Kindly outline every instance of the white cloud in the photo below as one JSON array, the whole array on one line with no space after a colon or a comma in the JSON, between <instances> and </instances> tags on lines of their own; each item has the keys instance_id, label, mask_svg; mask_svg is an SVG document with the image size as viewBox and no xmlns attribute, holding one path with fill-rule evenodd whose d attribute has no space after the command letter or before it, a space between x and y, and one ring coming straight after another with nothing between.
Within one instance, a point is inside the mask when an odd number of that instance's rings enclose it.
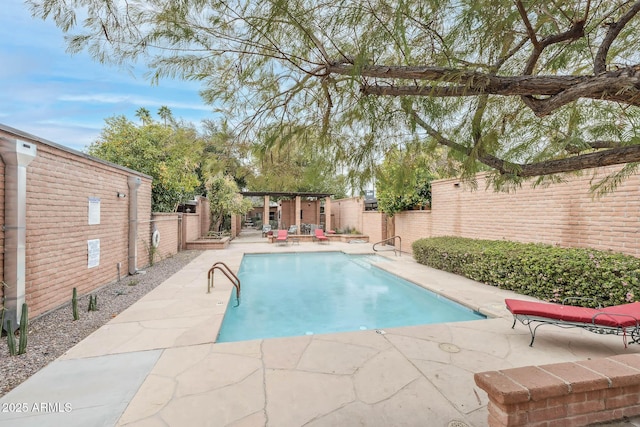
<instances>
[{"instance_id":1,"label":"white cloud","mask_svg":"<svg viewBox=\"0 0 640 427\"><path fill-rule=\"evenodd\" d=\"M94 61L85 52L72 56L66 53L62 32L51 23L31 18L22 0L0 0L3 4L0 16L0 75L0 118L4 124L72 148L81 149L95 140L108 117L123 115L133 119L137 108L145 107L155 114L154 110L166 104L173 112L175 117L197 124L203 119L215 117L211 107L203 104L198 94L199 86L197 82L186 82L175 80L162 81L155 87L140 76L144 73L138 69L129 70L100 64Z\"/></svg>"},{"instance_id":2,"label":"white cloud","mask_svg":"<svg viewBox=\"0 0 640 427\"><path fill-rule=\"evenodd\" d=\"M144 108L167 106L170 108L195 110L200 111L212 111L211 107L203 104L176 102L169 100L161 100L152 98L136 96L104 93L94 93L96 94L78 95L63 95L58 98L59 101L68 102L95 103L100 104L100 103L109 104L125 103L146 107Z\"/></svg>"}]
</instances>

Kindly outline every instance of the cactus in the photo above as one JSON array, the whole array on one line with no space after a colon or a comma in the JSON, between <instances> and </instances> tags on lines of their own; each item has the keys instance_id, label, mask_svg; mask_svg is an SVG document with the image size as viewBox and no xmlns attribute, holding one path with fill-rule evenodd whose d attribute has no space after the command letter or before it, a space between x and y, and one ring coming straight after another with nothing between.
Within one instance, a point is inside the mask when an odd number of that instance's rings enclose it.
<instances>
[{"instance_id":1,"label":"cactus","mask_svg":"<svg viewBox=\"0 0 640 427\"><path fill-rule=\"evenodd\" d=\"M16 355L16 347L15 336L13 332L12 328L11 319L7 320L7 339L9 351L10 356Z\"/></svg>"},{"instance_id":2,"label":"cactus","mask_svg":"<svg viewBox=\"0 0 640 427\"><path fill-rule=\"evenodd\" d=\"M21 320L19 328L20 331L18 355L26 353L27 342L28 336L28 311L27 304L23 302L22 309Z\"/></svg>"},{"instance_id":3,"label":"cactus","mask_svg":"<svg viewBox=\"0 0 640 427\"><path fill-rule=\"evenodd\" d=\"M90 295L89 298L89 304L87 312L88 311L97 311L97 295Z\"/></svg>"},{"instance_id":4,"label":"cactus","mask_svg":"<svg viewBox=\"0 0 640 427\"><path fill-rule=\"evenodd\" d=\"M77 303L77 290L74 286L72 296L72 307L73 317L74 321L79 319Z\"/></svg>"},{"instance_id":5,"label":"cactus","mask_svg":"<svg viewBox=\"0 0 640 427\"><path fill-rule=\"evenodd\" d=\"M1 308L0 321L0 335L1 337L4 331L4 324L5 312L5 308L3 307Z\"/></svg>"}]
</instances>

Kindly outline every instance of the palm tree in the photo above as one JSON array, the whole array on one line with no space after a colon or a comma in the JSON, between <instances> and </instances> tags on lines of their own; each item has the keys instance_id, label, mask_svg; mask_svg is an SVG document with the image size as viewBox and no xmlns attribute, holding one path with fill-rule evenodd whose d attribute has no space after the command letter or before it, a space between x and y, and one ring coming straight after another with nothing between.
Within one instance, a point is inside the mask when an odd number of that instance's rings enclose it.
<instances>
[{"instance_id":1,"label":"palm tree","mask_svg":"<svg viewBox=\"0 0 640 427\"><path fill-rule=\"evenodd\" d=\"M143 107L140 107L136 112L136 117L138 117L141 121L143 125L146 125L152 122L152 119L149 110Z\"/></svg>"},{"instance_id":2,"label":"palm tree","mask_svg":"<svg viewBox=\"0 0 640 427\"><path fill-rule=\"evenodd\" d=\"M164 125L166 128L167 124L167 120L170 120L172 117L172 113L170 109L166 106L162 105L164 106L159 107L158 114L164 122Z\"/></svg>"}]
</instances>

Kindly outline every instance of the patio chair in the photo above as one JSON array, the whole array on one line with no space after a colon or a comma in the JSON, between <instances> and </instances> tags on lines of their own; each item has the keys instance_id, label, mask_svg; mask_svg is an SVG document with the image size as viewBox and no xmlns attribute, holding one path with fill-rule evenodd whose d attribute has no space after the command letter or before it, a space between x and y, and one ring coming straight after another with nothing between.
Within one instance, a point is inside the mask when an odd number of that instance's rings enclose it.
<instances>
[{"instance_id":1,"label":"patio chair","mask_svg":"<svg viewBox=\"0 0 640 427\"><path fill-rule=\"evenodd\" d=\"M327 236L326 236L321 228L316 228L315 231L314 240L316 240L320 243L329 243L329 240Z\"/></svg>"},{"instance_id":2,"label":"patio chair","mask_svg":"<svg viewBox=\"0 0 640 427\"><path fill-rule=\"evenodd\" d=\"M623 337L623 343L627 348L627 336L631 336L631 340L636 343L640 341L640 302L625 304L598 309L556 304L509 299L505 299L507 309L514 315L513 329L517 320L529 327L531 338L530 346L533 345L537 328L543 325L553 325L565 328L576 327L581 328L593 333L618 335Z\"/></svg>"},{"instance_id":3,"label":"patio chair","mask_svg":"<svg viewBox=\"0 0 640 427\"><path fill-rule=\"evenodd\" d=\"M278 230L278 233L276 239L276 243L280 245L287 245L288 243L288 231L286 230Z\"/></svg>"},{"instance_id":4,"label":"patio chair","mask_svg":"<svg viewBox=\"0 0 640 427\"><path fill-rule=\"evenodd\" d=\"M267 236L269 231L271 231L271 225L269 224L264 224L262 227L262 237L266 237Z\"/></svg>"}]
</instances>

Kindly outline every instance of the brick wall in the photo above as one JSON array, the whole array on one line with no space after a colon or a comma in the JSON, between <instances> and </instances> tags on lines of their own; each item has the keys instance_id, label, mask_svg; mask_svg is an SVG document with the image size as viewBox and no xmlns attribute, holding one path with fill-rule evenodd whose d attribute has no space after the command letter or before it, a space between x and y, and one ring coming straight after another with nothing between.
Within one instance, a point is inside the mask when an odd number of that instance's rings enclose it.
<instances>
[{"instance_id":1,"label":"brick wall","mask_svg":"<svg viewBox=\"0 0 640 427\"><path fill-rule=\"evenodd\" d=\"M4 163L0 160L0 219L1 217L4 224L5 207L4 203L5 197L5 180L4 178L5 174L5 170ZM4 278L4 250L0 250L0 277ZM4 249L5 245L4 231L4 227L0 227L0 248ZM4 297L4 288L0 283L0 298Z\"/></svg>"},{"instance_id":2,"label":"brick wall","mask_svg":"<svg viewBox=\"0 0 640 427\"><path fill-rule=\"evenodd\" d=\"M299 223L310 224L319 224L320 220L320 202L317 200L307 200L301 199L300 204L300 209L302 212L302 218ZM296 225L295 199L291 200L284 200L280 202L281 210L281 227L287 229L292 225Z\"/></svg>"},{"instance_id":3,"label":"brick wall","mask_svg":"<svg viewBox=\"0 0 640 427\"><path fill-rule=\"evenodd\" d=\"M198 240L202 235L200 216L198 213L182 213L182 229L183 249L186 242Z\"/></svg>"},{"instance_id":4,"label":"brick wall","mask_svg":"<svg viewBox=\"0 0 640 427\"><path fill-rule=\"evenodd\" d=\"M476 373L474 377L476 384L488 394L488 426L493 427L509 427L522 426L537 427L560 426L583 426L607 422L640 415L640 354L626 354L607 358L539 366L532 366L495 371Z\"/></svg>"},{"instance_id":5,"label":"brick wall","mask_svg":"<svg viewBox=\"0 0 640 427\"><path fill-rule=\"evenodd\" d=\"M432 236L432 212L429 210L416 210L414 211L405 211L397 213L393 218L395 235L401 236L402 251L412 253L412 243L418 239Z\"/></svg>"},{"instance_id":6,"label":"brick wall","mask_svg":"<svg viewBox=\"0 0 640 427\"><path fill-rule=\"evenodd\" d=\"M363 222L364 202L362 198L358 197L351 198L332 200L331 205L332 223L332 228L336 230L343 230L347 228L355 229L360 232L363 232Z\"/></svg>"},{"instance_id":7,"label":"brick wall","mask_svg":"<svg viewBox=\"0 0 640 427\"><path fill-rule=\"evenodd\" d=\"M109 163L9 127L0 125L0 137L36 144L37 154L27 168L25 296L31 318L70 302L73 287L81 296L118 279L118 264L121 276L127 275L129 270L128 240L130 191L128 185L129 177L138 177L142 180L138 190L138 232L136 244L137 258L136 268L141 269L150 265L150 244L154 225L160 230L161 240L155 260L164 259L178 252L180 238L192 237L195 241L209 226L210 219L207 198L199 198L198 213L189 216L186 226L186 233L179 229L179 214L155 214L151 219L151 178L138 172ZM88 268L88 240L99 240L100 256L98 266ZM4 163L0 160L0 216L4 224L5 189ZM89 225L89 199L99 202L100 223ZM0 278L4 278L4 253L0 250ZM5 232L0 229L0 244L4 247ZM123 193L126 197L118 197L118 193Z\"/></svg>"},{"instance_id":8,"label":"brick wall","mask_svg":"<svg viewBox=\"0 0 640 427\"><path fill-rule=\"evenodd\" d=\"M362 234L369 236L369 242L374 243L378 242L386 238L386 222L385 220L386 216L384 213L376 211L363 211L362 216Z\"/></svg>"},{"instance_id":9,"label":"brick wall","mask_svg":"<svg viewBox=\"0 0 640 427\"><path fill-rule=\"evenodd\" d=\"M138 220L137 257L137 268L139 269L148 266L151 262L149 248L151 244L151 237L152 231L150 219L151 219L151 211L152 195L151 180L149 180L148 185L141 185L138 189Z\"/></svg>"},{"instance_id":10,"label":"brick wall","mask_svg":"<svg viewBox=\"0 0 640 427\"><path fill-rule=\"evenodd\" d=\"M37 144L37 155L27 168L25 296L31 318L70 301L73 287L77 288L79 294L83 295L118 278L118 263L122 276L128 273L128 205L130 198L127 181L130 176L138 176L143 180L139 190L138 215L140 219L149 219L151 207L151 179L136 172L94 159L85 155L23 133L13 134L3 130L2 135L10 139L17 139ZM100 243L99 265L88 268L88 241L97 239ZM100 224L89 225L89 199L99 200ZM0 169L0 216L4 217L4 163ZM139 226L139 235L145 238L144 226ZM139 267L147 264L143 256L138 261ZM127 197L119 198L116 193L124 193ZM143 254L139 244L138 255ZM4 244L4 232L0 236Z\"/></svg>"},{"instance_id":11,"label":"brick wall","mask_svg":"<svg viewBox=\"0 0 640 427\"><path fill-rule=\"evenodd\" d=\"M179 248L178 236L179 218L179 213L154 213L152 216L152 220L151 233L156 228L160 234L160 242L156 251L155 262L169 257L176 254Z\"/></svg>"},{"instance_id":12,"label":"brick wall","mask_svg":"<svg viewBox=\"0 0 640 427\"><path fill-rule=\"evenodd\" d=\"M554 184L547 187L531 188L528 183L512 193L497 193L491 189L485 190L485 178L481 175L478 179L478 191L469 190L455 180L442 180L433 183L432 232L434 236L445 235L491 239L502 239L526 242L537 242L572 247L589 247L597 249L618 251L640 257L640 175L634 175L625 180L615 192L595 200L588 191L595 175L600 178L617 169L610 167L584 172L583 176L567 178L567 182Z\"/></svg>"}]
</instances>

